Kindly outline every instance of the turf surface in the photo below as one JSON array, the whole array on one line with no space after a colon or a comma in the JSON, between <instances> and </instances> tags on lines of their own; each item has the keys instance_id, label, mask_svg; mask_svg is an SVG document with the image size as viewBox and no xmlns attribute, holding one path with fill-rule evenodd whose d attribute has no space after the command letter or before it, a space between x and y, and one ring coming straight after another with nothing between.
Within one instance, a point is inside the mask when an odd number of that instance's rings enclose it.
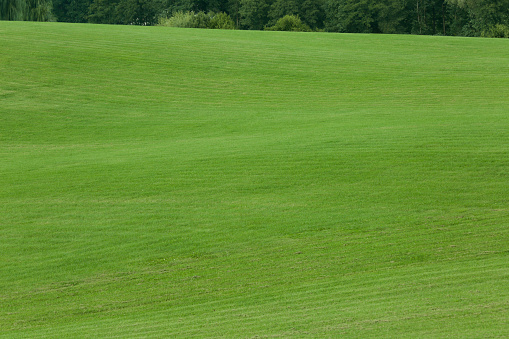
<instances>
[{"instance_id":1,"label":"turf surface","mask_svg":"<svg viewBox=\"0 0 509 339\"><path fill-rule=\"evenodd\" d=\"M5 337L267 337L309 336L314 337L509 337L509 76L509 41L501 39L232 31L43 23L0 22L0 336Z\"/></svg>"}]
</instances>

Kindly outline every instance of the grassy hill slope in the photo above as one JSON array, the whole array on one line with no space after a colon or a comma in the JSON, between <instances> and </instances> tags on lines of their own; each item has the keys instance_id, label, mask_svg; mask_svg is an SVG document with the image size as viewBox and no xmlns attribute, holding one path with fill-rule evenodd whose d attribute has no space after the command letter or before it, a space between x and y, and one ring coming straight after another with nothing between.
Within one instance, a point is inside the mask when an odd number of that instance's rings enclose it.
<instances>
[{"instance_id":1,"label":"grassy hill slope","mask_svg":"<svg viewBox=\"0 0 509 339\"><path fill-rule=\"evenodd\" d=\"M509 335L509 170L509 41L467 38L198 30L145 27L0 22L0 337L158 337L348 336L371 337L505 337Z\"/></svg>"}]
</instances>

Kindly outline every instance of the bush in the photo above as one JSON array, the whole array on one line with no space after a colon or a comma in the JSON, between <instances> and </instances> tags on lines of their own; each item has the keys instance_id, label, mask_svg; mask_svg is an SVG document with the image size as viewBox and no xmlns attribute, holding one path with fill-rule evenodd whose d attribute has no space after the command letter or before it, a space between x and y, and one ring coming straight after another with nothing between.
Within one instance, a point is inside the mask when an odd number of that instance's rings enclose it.
<instances>
[{"instance_id":1,"label":"bush","mask_svg":"<svg viewBox=\"0 0 509 339\"><path fill-rule=\"evenodd\" d=\"M159 25L164 26L172 27L189 28L193 28L194 22L194 12L187 12L177 11L169 18L161 18L159 24Z\"/></svg>"},{"instance_id":2,"label":"bush","mask_svg":"<svg viewBox=\"0 0 509 339\"><path fill-rule=\"evenodd\" d=\"M294 15L286 15L278 20L275 25L270 27L266 27L265 30L274 31L292 31L305 32L309 32L312 30L307 25L303 23L299 17Z\"/></svg>"},{"instance_id":3,"label":"bush","mask_svg":"<svg viewBox=\"0 0 509 339\"><path fill-rule=\"evenodd\" d=\"M506 25L500 24L496 24L496 25L490 28L487 32L483 32L482 36L493 38L509 38L509 29Z\"/></svg>"},{"instance_id":4,"label":"bush","mask_svg":"<svg viewBox=\"0 0 509 339\"><path fill-rule=\"evenodd\" d=\"M222 12L213 16L210 20L209 28L214 29L235 29L235 24L231 17L227 14Z\"/></svg>"},{"instance_id":5,"label":"bush","mask_svg":"<svg viewBox=\"0 0 509 339\"><path fill-rule=\"evenodd\" d=\"M203 12L198 12L198 13L194 15L193 22L193 28L209 28L210 20L211 20L210 16Z\"/></svg>"},{"instance_id":6,"label":"bush","mask_svg":"<svg viewBox=\"0 0 509 339\"><path fill-rule=\"evenodd\" d=\"M158 21L160 26L188 28L200 28L223 29L235 29L235 24L229 15L225 13L218 13L218 14L211 12L207 13L201 12L196 13L192 12L186 12L178 11L169 18L162 18Z\"/></svg>"}]
</instances>

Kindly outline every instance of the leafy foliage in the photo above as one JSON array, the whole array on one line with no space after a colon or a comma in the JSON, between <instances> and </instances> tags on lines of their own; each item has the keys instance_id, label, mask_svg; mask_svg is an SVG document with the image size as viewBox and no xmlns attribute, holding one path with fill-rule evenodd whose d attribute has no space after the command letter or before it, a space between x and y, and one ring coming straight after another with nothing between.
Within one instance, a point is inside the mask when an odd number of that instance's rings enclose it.
<instances>
[{"instance_id":1,"label":"leafy foliage","mask_svg":"<svg viewBox=\"0 0 509 339\"><path fill-rule=\"evenodd\" d=\"M93 23L108 24L113 24L117 23L117 11L116 7L118 4L117 0L93 0L89 8L89 13L87 17L89 22Z\"/></svg>"},{"instance_id":2,"label":"leafy foliage","mask_svg":"<svg viewBox=\"0 0 509 339\"><path fill-rule=\"evenodd\" d=\"M509 38L509 27L505 25L499 24L492 26L488 31L483 33L483 35L487 37L498 38Z\"/></svg>"},{"instance_id":3,"label":"leafy foliage","mask_svg":"<svg viewBox=\"0 0 509 339\"><path fill-rule=\"evenodd\" d=\"M278 20L286 15L293 15L298 16L306 25L313 27L322 27L324 16L324 9L322 0L280 0L274 0L270 6L268 13L268 25L273 26Z\"/></svg>"},{"instance_id":4,"label":"leafy foliage","mask_svg":"<svg viewBox=\"0 0 509 339\"><path fill-rule=\"evenodd\" d=\"M162 8L162 2L155 0L94 0L89 7L89 12L87 18L89 22L107 24L118 24L151 25L156 23Z\"/></svg>"},{"instance_id":5,"label":"leafy foliage","mask_svg":"<svg viewBox=\"0 0 509 339\"><path fill-rule=\"evenodd\" d=\"M269 23L270 25L274 25L278 20L287 15L299 15L299 3L295 0L275 0L270 6L268 13Z\"/></svg>"},{"instance_id":6,"label":"leafy foliage","mask_svg":"<svg viewBox=\"0 0 509 339\"><path fill-rule=\"evenodd\" d=\"M27 5L26 1L22 0L0 0L0 20L23 20L26 10Z\"/></svg>"},{"instance_id":7,"label":"leafy foliage","mask_svg":"<svg viewBox=\"0 0 509 339\"><path fill-rule=\"evenodd\" d=\"M0 20L14 20L37 21L52 21L54 18L52 12L52 4L51 0L0 0Z\"/></svg>"},{"instance_id":8,"label":"leafy foliage","mask_svg":"<svg viewBox=\"0 0 509 339\"><path fill-rule=\"evenodd\" d=\"M299 17L295 15L286 15L278 20L274 26L266 27L265 30L274 31L291 31L308 32L312 30L307 25L303 23Z\"/></svg>"},{"instance_id":9,"label":"leafy foliage","mask_svg":"<svg viewBox=\"0 0 509 339\"><path fill-rule=\"evenodd\" d=\"M53 19L52 8L52 4L51 0L27 0L27 11L24 19L27 21L52 21Z\"/></svg>"},{"instance_id":10,"label":"leafy foliage","mask_svg":"<svg viewBox=\"0 0 509 339\"><path fill-rule=\"evenodd\" d=\"M330 32L346 32L369 33L373 32L374 13L373 6L373 1L369 0L329 0L327 3L327 20L325 28Z\"/></svg>"},{"instance_id":11,"label":"leafy foliage","mask_svg":"<svg viewBox=\"0 0 509 339\"><path fill-rule=\"evenodd\" d=\"M191 11L186 12L178 11L169 18L161 18L158 25L171 27L190 28L200 28L223 29L235 29L235 24L229 15L225 13L215 13L211 12L207 13L201 12L195 13Z\"/></svg>"},{"instance_id":12,"label":"leafy foliage","mask_svg":"<svg viewBox=\"0 0 509 339\"><path fill-rule=\"evenodd\" d=\"M235 29L236 27L234 22L232 18L227 14L223 12L214 15L210 20L209 24L209 28L214 29Z\"/></svg>"},{"instance_id":13,"label":"leafy foliage","mask_svg":"<svg viewBox=\"0 0 509 339\"><path fill-rule=\"evenodd\" d=\"M503 25L509 27L509 0L52 0L0 0L0 20L19 20L81 22L108 24L153 25L166 19L174 17L172 24L197 28L224 27L257 30L276 26L276 22L287 15L296 16L312 30L323 30L331 32L402 34L452 35L475 36L505 36ZM218 17L211 23L216 13L224 13L230 17L234 23L224 21L227 17ZM194 13L194 17L184 17L183 13Z\"/></svg>"},{"instance_id":14,"label":"leafy foliage","mask_svg":"<svg viewBox=\"0 0 509 339\"><path fill-rule=\"evenodd\" d=\"M194 28L194 12L189 12L177 11L174 15L167 19L160 19L159 24L159 25L164 26L172 27L189 28Z\"/></svg>"},{"instance_id":15,"label":"leafy foliage","mask_svg":"<svg viewBox=\"0 0 509 339\"><path fill-rule=\"evenodd\" d=\"M63 21L75 23L84 23L88 21L88 10L91 4L92 0L53 0L53 12L56 17L59 21Z\"/></svg>"},{"instance_id":16,"label":"leafy foliage","mask_svg":"<svg viewBox=\"0 0 509 339\"><path fill-rule=\"evenodd\" d=\"M252 30L262 30L267 23L268 17L269 3L265 0L240 0L240 7L239 12L241 19L241 27L245 29Z\"/></svg>"}]
</instances>

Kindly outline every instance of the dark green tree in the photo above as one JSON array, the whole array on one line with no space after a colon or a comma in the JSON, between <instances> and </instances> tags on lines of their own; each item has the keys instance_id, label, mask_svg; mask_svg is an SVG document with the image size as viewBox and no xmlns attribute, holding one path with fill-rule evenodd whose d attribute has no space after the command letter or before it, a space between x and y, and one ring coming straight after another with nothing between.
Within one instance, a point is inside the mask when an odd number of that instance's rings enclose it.
<instances>
[{"instance_id":1,"label":"dark green tree","mask_svg":"<svg viewBox=\"0 0 509 339\"><path fill-rule=\"evenodd\" d=\"M240 9L239 7L240 23L242 28L250 30L260 30L264 28L268 21L268 15L269 5L268 1L264 0L240 0Z\"/></svg>"},{"instance_id":2,"label":"dark green tree","mask_svg":"<svg viewBox=\"0 0 509 339\"><path fill-rule=\"evenodd\" d=\"M466 0L464 1L458 1L459 5L467 8L469 13L469 27L471 28L473 35L485 35L489 36L489 31L494 29L495 25L509 26L509 0Z\"/></svg>"},{"instance_id":3,"label":"dark green tree","mask_svg":"<svg viewBox=\"0 0 509 339\"><path fill-rule=\"evenodd\" d=\"M297 0L275 0L270 6L268 13L268 20L269 18L268 24L272 26L280 19L287 15L299 15L299 5Z\"/></svg>"},{"instance_id":4,"label":"dark green tree","mask_svg":"<svg viewBox=\"0 0 509 339\"><path fill-rule=\"evenodd\" d=\"M303 0L300 5L298 13L303 22L312 28L316 29L320 29L324 27L325 13L324 8L325 0Z\"/></svg>"},{"instance_id":5,"label":"dark green tree","mask_svg":"<svg viewBox=\"0 0 509 339\"><path fill-rule=\"evenodd\" d=\"M48 21L53 20L52 8L52 4L51 0L0 0L0 20L15 20L38 21Z\"/></svg>"},{"instance_id":6,"label":"dark green tree","mask_svg":"<svg viewBox=\"0 0 509 339\"><path fill-rule=\"evenodd\" d=\"M54 19L52 12L52 4L51 0L26 0L26 9L24 17L24 20L29 21L50 21Z\"/></svg>"},{"instance_id":7,"label":"dark green tree","mask_svg":"<svg viewBox=\"0 0 509 339\"><path fill-rule=\"evenodd\" d=\"M236 27L240 27L240 0L228 0L226 3L226 8L225 12L228 13L234 22Z\"/></svg>"},{"instance_id":8,"label":"dark green tree","mask_svg":"<svg viewBox=\"0 0 509 339\"><path fill-rule=\"evenodd\" d=\"M57 20L62 22L83 23L88 21L88 13L91 0L53 0L53 12Z\"/></svg>"},{"instance_id":9,"label":"dark green tree","mask_svg":"<svg viewBox=\"0 0 509 339\"><path fill-rule=\"evenodd\" d=\"M193 11L193 9L194 5L193 0L167 0L164 4L164 9L165 7L164 14L165 12L167 18L169 18L174 14L177 12L188 12Z\"/></svg>"},{"instance_id":10,"label":"dark green tree","mask_svg":"<svg viewBox=\"0 0 509 339\"><path fill-rule=\"evenodd\" d=\"M163 8L164 8L168 18L178 11L184 12L193 12L197 13L202 12L228 12L229 6L229 0L163 0Z\"/></svg>"},{"instance_id":11,"label":"dark green tree","mask_svg":"<svg viewBox=\"0 0 509 339\"><path fill-rule=\"evenodd\" d=\"M468 27L469 17L468 12L465 7L461 7L449 1L445 1L445 7L447 15L447 19L446 28L447 35L465 35L464 27Z\"/></svg>"},{"instance_id":12,"label":"dark green tree","mask_svg":"<svg viewBox=\"0 0 509 339\"><path fill-rule=\"evenodd\" d=\"M157 23L157 16L163 11L163 2L158 0L120 0L116 7L116 16L118 19L116 23L123 24L148 25L153 25Z\"/></svg>"},{"instance_id":13,"label":"dark green tree","mask_svg":"<svg viewBox=\"0 0 509 339\"><path fill-rule=\"evenodd\" d=\"M376 27L375 20L376 15L373 3L371 0L328 0L325 6L327 15L326 19L325 28L327 31L334 32L367 33L374 32L374 27Z\"/></svg>"},{"instance_id":14,"label":"dark green tree","mask_svg":"<svg viewBox=\"0 0 509 339\"><path fill-rule=\"evenodd\" d=\"M325 22L325 30L333 32L368 33L410 33L412 20L411 19L413 13L411 5L408 0L328 0L325 4L326 19Z\"/></svg>"},{"instance_id":15,"label":"dark green tree","mask_svg":"<svg viewBox=\"0 0 509 339\"><path fill-rule=\"evenodd\" d=\"M92 23L105 24L115 24L119 22L119 19L117 15L117 10L118 0L93 0L89 8L88 21Z\"/></svg>"},{"instance_id":16,"label":"dark green tree","mask_svg":"<svg viewBox=\"0 0 509 339\"><path fill-rule=\"evenodd\" d=\"M0 20L23 20L27 9L27 4L25 0L0 0Z\"/></svg>"},{"instance_id":17,"label":"dark green tree","mask_svg":"<svg viewBox=\"0 0 509 339\"><path fill-rule=\"evenodd\" d=\"M373 1L371 7L373 14L374 22L373 31L376 32L388 34L393 34L397 33L399 34L410 33L411 29L411 22L410 18L412 14L411 7L409 7L409 1L405 0L382 0L378 1Z\"/></svg>"},{"instance_id":18,"label":"dark green tree","mask_svg":"<svg viewBox=\"0 0 509 339\"><path fill-rule=\"evenodd\" d=\"M323 21L325 17L324 4L322 0L275 0L270 6L268 13L269 25L274 25L278 20L287 15L298 15L302 22L312 28L323 28Z\"/></svg>"},{"instance_id":19,"label":"dark green tree","mask_svg":"<svg viewBox=\"0 0 509 339\"><path fill-rule=\"evenodd\" d=\"M448 9L448 3L444 0L413 0L414 14L414 18L411 32L415 34L428 34L432 35L439 34L448 35L448 29L451 25L450 7Z\"/></svg>"}]
</instances>

